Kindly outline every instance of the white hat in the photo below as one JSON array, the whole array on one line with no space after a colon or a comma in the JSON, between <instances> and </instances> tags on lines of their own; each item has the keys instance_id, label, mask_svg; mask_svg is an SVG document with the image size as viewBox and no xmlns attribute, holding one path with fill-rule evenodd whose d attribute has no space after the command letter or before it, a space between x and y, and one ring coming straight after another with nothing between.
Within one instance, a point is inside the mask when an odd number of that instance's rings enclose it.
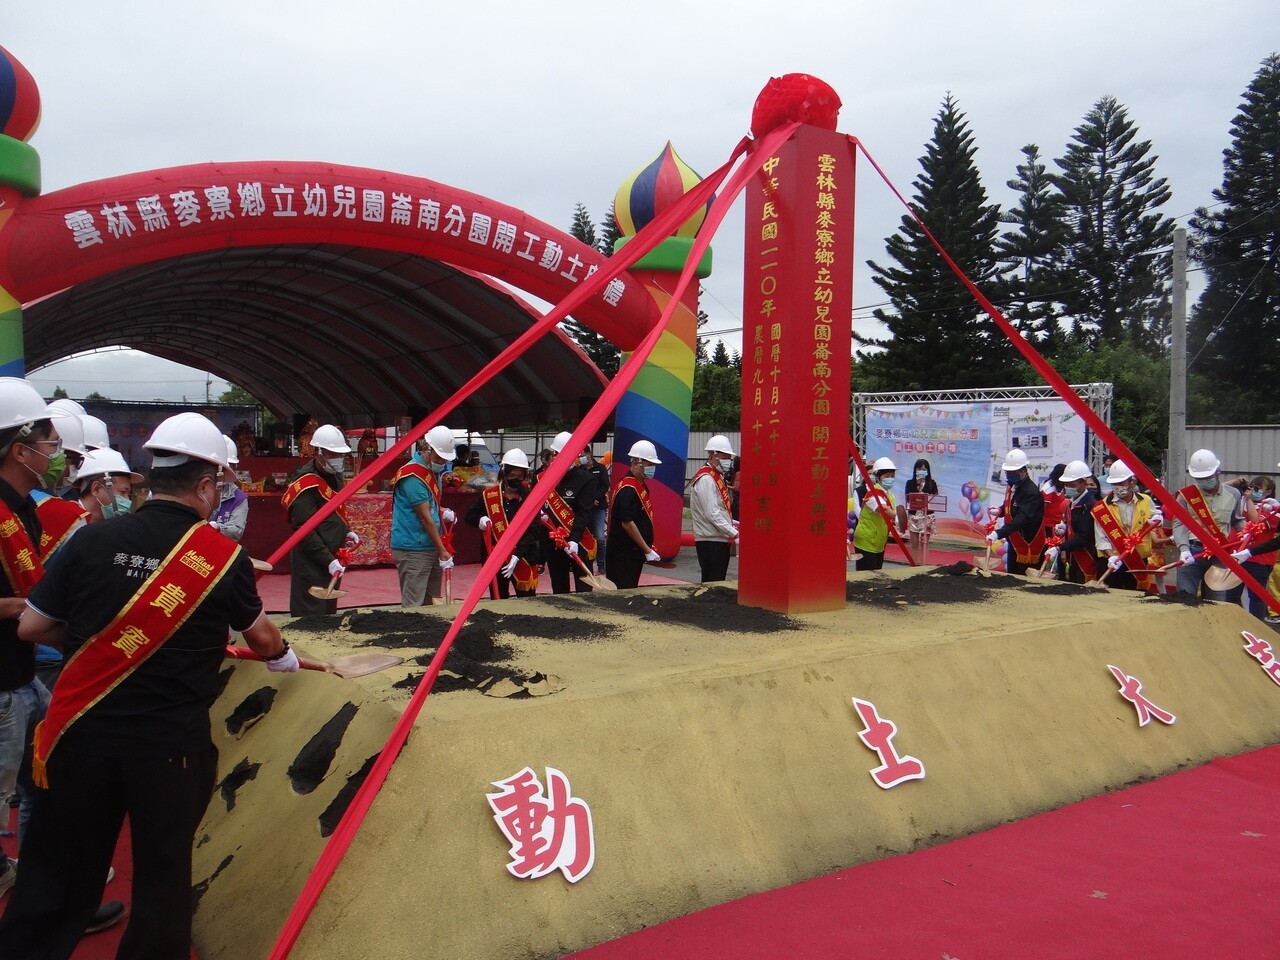
<instances>
[{"instance_id":1,"label":"white hat","mask_svg":"<svg viewBox=\"0 0 1280 960\"><path fill-rule=\"evenodd\" d=\"M229 469L226 444L218 427L205 417L195 412L186 412L168 418L158 425L146 442L144 448L153 452L153 466L162 468L182 465L193 458L218 465L225 470Z\"/></svg>"}]
</instances>

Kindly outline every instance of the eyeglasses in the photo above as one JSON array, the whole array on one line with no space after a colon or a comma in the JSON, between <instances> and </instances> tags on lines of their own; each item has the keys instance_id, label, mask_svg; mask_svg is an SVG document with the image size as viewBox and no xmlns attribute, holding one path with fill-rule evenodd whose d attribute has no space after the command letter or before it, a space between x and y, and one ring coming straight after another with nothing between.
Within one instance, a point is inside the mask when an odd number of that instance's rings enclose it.
<instances>
[{"instance_id":1,"label":"eyeglasses","mask_svg":"<svg viewBox=\"0 0 1280 960\"><path fill-rule=\"evenodd\" d=\"M63 450L63 443L62 439L43 439L45 440L23 441L24 445L31 447L50 444L55 445L52 454L43 454L49 456L55 455Z\"/></svg>"}]
</instances>

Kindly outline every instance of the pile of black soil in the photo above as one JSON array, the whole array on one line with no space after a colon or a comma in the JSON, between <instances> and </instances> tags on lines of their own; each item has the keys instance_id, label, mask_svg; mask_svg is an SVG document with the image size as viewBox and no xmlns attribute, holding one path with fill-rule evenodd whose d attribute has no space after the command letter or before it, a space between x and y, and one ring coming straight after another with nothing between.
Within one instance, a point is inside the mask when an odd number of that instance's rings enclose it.
<instances>
[{"instance_id":1,"label":"pile of black soil","mask_svg":"<svg viewBox=\"0 0 1280 960\"><path fill-rule=\"evenodd\" d=\"M1172 594L1152 595L1143 595L1142 600L1157 603L1174 603L1183 605L1196 606L1204 605L1212 602L1187 593L1177 592Z\"/></svg>"},{"instance_id":2,"label":"pile of black soil","mask_svg":"<svg viewBox=\"0 0 1280 960\"><path fill-rule=\"evenodd\" d=\"M504 633L516 636L545 638L560 641L582 641L597 640L616 635L620 631L616 625L586 617L567 618L524 613L497 612L486 609L474 610L454 641L453 649L477 660L509 659L510 650L492 640L495 635ZM447 632L451 622L430 615L384 611L364 611L350 615L347 629L353 634L371 637L360 645L392 649L409 647L418 648L436 648Z\"/></svg>"},{"instance_id":3,"label":"pile of black soil","mask_svg":"<svg viewBox=\"0 0 1280 960\"><path fill-rule=\"evenodd\" d=\"M802 623L783 614L764 609L739 605L737 591L723 587L693 586L686 589L670 589L657 596L630 591L595 591L590 594L564 595L545 598L545 602L576 612L583 611L587 606L633 617L643 622L678 625L712 633L740 633L763 634L804 628Z\"/></svg>"},{"instance_id":4,"label":"pile of black soil","mask_svg":"<svg viewBox=\"0 0 1280 960\"><path fill-rule=\"evenodd\" d=\"M896 609L914 605L982 602L996 594L1011 591L1032 591L1057 595L1095 595L1097 589L1064 582L1029 582L1021 578L1005 574L995 574L985 577L973 572L972 565L962 561L903 579L892 579L882 576L853 579L846 584L846 600L853 603Z\"/></svg>"}]
</instances>

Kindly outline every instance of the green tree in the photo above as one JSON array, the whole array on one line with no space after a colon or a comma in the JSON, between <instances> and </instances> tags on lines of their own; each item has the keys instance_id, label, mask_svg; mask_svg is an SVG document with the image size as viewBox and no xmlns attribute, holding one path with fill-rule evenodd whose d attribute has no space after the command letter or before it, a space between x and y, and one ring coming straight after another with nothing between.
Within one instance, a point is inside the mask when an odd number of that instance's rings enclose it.
<instances>
[{"instance_id":1,"label":"green tree","mask_svg":"<svg viewBox=\"0 0 1280 960\"><path fill-rule=\"evenodd\" d=\"M95 390L84 397L85 401L98 401L111 402L111 398L106 396L98 391Z\"/></svg>"},{"instance_id":2,"label":"green tree","mask_svg":"<svg viewBox=\"0 0 1280 960\"><path fill-rule=\"evenodd\" d=\"M1274 388L1280 375L1280 55L1267 56L1248 87L1231 126L1231 144L1224 152L1222 187L1213 191L1216 209L1200 208L1191 221L1195 256L1205 269L1206 285L1193 310L1188 333L1188 351L1195 374L1188 382L1190 415L1196 423L1274 423L1280 415L1280 400Z\"/></svg>"},{"instance_id":3,"label":"green tree","mask_svg":"<svg viewBox=\"0 0 1280 960\"><path fill-rule=\"evenodd\" d=\"M1092 341L1119 344L1127 341L1154 353L1165 349L1170 313L1167 249L1171 243L1173 222L1158 212L1171 195L1166 179L1154 177L1155 158L1149 141L1137 141L1137 128L1130 120L1124 107L1113 97L1100 98L1076 129L1063 157L1054 161L1061 171L1052 177L1060 192L1065 226L1069 231L1064 260L1063 308L1078 328L1090 334Z\"/></svg>"},{"instance_id":4,"label":"green tree","mask_svg":"<svg viewBox=\"0 0 1280 960\"><path fill-rule=\"evenodd\" d=\"M1017 176L1006 184L1017 196L1017 205L999 218L1011 228L1002 234L996 245L1001 263L1009 270L1005 315L1031 342L1052 343L1058 332L1058 310L1055 303L1062 282L1061 257L1067 234L1061 219L1061 200L1041 159L1037 145L1029 144L1022 148L1023 162L1016 166Z\"/></svg>"},{"instance_id":5,"label":"green tree","mask_svg":"<svg viewBox=\"0 0 1280 960\"><path fill-rule=\"evenodd\" d=\"M263 432L268 432L278 422L278 418L257 398L244 388L238 385L232 384L216 399L218 403L233 405L258 407L261 412Z\"/></svg>"},{"instance_id":6,"label":"green tree","mask_svg":"<svg viewBox=\"0 0 1280 960\"><path fill-rule=\"evenodd\" d=\"M1011 384L1018 372L1016 355L1003 334L989 322L969 291L954 275L912 216L903 216L898 232L886 240L887 252L899 266L882 266L869 260L876 284L886 293L894 310L876 309L874 316L889 329L887 339L854 337L858 343L881 351L860 351L860 374L885 389L896 390L985 387ZM922 172L914 182L913 206L929 230L967 276L993 300L999 300L1003 286L996 251L1000 209L989 202L976 166L974 138L950 93L943 100L921 162Z\"/></svg>"},{"instance_id":7,"label":"green tree","mask_svg":"<svg viewBox=\"0 0 1280 960\"><path fill-rule=\"evenodd\" d=\"M721 367L727 367L731 366L731 362L729 353L723 341L724 340L718 339L712 354L710 362Z\"/></svg>"},{"instance_id":8,"label":"green tree","mask_svg":"<svg viewBox=\"0 0 1280 960\"><path fill-rule=\"evenodd\" d=\"M69 396L66 390L60 386L56 386L51 397L54 399L69 399Z\"/></svg>"},{"instance_id":9,"label":"green tree","mask_svg":"<svg viewBox=\"0 0 1280 960\"><path fill-rule=\"evenodd\" d=\"M610 340L574 318L569 317L561 324L568 334L607 377L611 378L616 374L620 364L619 350ZM585 206L579 202L575 206L570 232L574 237L592 248L599 249L600 243L595 226Z\"/></svg>"},{"instance_id":10,"label":"green tree","mask_svg":"<svg viewBox=\"0 0 1280 960\"><path fill-rule=\"evenodd\" d=\"M611 202L606 220L600 226L600 234L597 248L606 258L613 255L615 243L623 235L617 223L615 207Z\"/></svg>"},{"instance_id":11,"label":"green tree","mask_svg":"<svg viewBox=\"0 0 1280 960\"><path fill-rule=\"evenodd\" d=\"M1168 432L1169 365L1167 356L1154 357L1127 344L1097 343L1089 332L1074 329L1062 335L1053 359L1054 367L1068 383L1112 382L1114 386L1111 427L1120 438L1147 465L1159 473L1162 466ZM1024 370L1028 383L1039 379L1028 365Z\"/></svg>"},{"instance_id":12,"label":"green tree","mask_svg":"<svg viewBox=\"0 0 1280 960\"><path fill-rule=\"evenodd\" d=\"M690 428L696 431L731 431L739 429L741 418L741 370L731 365L724 366L714 363L704 363L695 366Z\"/></svg>"}]
</instances>

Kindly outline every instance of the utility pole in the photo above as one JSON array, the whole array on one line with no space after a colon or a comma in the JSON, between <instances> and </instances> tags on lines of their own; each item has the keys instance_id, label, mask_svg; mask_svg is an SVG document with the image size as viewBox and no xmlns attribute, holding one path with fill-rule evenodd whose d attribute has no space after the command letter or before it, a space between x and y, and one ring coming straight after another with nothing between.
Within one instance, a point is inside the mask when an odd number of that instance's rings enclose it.
<instances>
[{"instance_id":1,"label":"utility pole","mask_svg":"<svg viewBox=\"0 0 1280 960\"><path fill-rule=\"evenodd\" d=\"M1172 268L1169 428L1166 458L1166 486L1175 489L1184 479L1186 463L1186 384L1187 380L1186 337L1187 241L1185 228L1179 227L1174 229Z\"/></svg>"},{"instance_id":2,"label":"utility pole","mask_svg":"<svg viewBox=\"0 0 1280 960\"><path fill-rule=\"evenodd\" d=\"M207 372L206 375L206 404L211 403L211 388L212 378L211 374Z\"/></svg>"}]
</instances>

